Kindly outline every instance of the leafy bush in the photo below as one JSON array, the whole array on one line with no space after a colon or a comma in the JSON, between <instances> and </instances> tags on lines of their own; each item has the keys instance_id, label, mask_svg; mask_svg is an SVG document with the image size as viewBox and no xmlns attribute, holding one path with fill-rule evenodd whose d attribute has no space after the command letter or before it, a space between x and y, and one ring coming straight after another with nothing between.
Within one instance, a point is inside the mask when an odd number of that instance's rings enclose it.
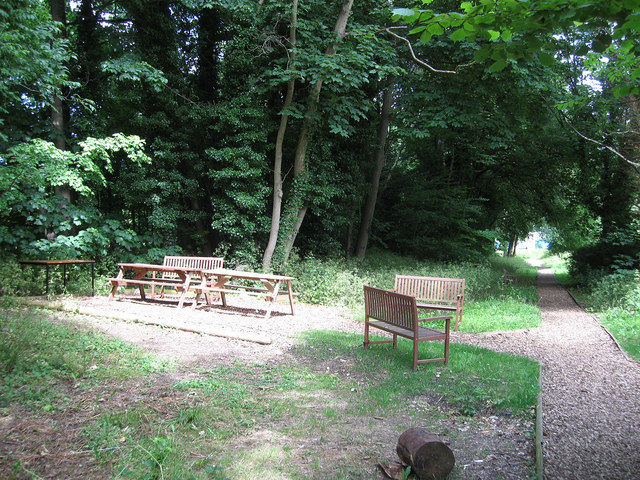
<instances>
[{"instance_id":1,"label":"leafy bush","mask_svg":"<svg viewBox=\"0 0 640 480\"><path fill-rule=\"evenodd\" d=\"M497 268L493 260L474 263L468 262L452 263L421 261L388 253L374 252L363 261L338 259L321 260L313 256L309 256L304 259L295 259L290 262L286 273L296 278L295 285L302 302L356 308L361 307L363 302L363 284L388 289L393 288L396 273L410 275L466 279L465 296L467 301L507 297L527 303L536 303L535 274L531 285L515 288L504 284L502 270ZM526 263L521 261L522 265L526 268Z\"/></svg>"}]
</instances>

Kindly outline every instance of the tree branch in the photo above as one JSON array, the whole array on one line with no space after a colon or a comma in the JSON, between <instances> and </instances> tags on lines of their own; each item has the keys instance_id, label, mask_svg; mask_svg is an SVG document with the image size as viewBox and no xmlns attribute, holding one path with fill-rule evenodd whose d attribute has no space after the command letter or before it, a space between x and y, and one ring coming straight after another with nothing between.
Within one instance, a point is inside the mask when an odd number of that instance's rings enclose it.
<instances>
[{"instance_id":1,"label":"tree branch","mask_svg":"<svg viewBox=\"0 0 640 480\"><path fill-rule=\"evenodd\" d=\"M400 27L389 27L385 28L386 32L400 40L404 41L407 45L414 61L433 72L438 73L457 74L461 68L468 67L476 63L475 61L465 64L457 66L455 70L443 70L437 69L433 67L427 63L417 57L414 51L410 40L394 32L393 29L405 28L407 27L402 26Z\"/></svg>"},{"instance_id":2,"label":"tree branch","mask_svg":"<svg viewBox=\"0 0 640 480\"><path fill-rule=\"evenodd\" d=\"M541 96L545 104L555 112L558 112L563 122L581 138L584 140L597 145L608 150L621 159L631 165L637 169L640 168L640 163L631 160L614 148L599 141L586 136L582 133L572 124L563 111L557 109L552 107L545 98Z\"/></svg>"}]
</instances>

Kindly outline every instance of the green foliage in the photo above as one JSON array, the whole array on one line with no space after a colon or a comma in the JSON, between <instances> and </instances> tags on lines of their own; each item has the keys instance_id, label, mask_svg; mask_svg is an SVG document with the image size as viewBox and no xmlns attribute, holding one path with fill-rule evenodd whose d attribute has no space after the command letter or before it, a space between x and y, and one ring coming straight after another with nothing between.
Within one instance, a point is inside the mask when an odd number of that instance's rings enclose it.
<instances>
[{"instance_id":1,"label":"green foliage","mask_svg":"<svg viewBox=\"0 0 640 480\"><path fill-rule=\"evenodd\" d=\"M619 68L609 67L612 72L626 70L625 79L631 77L637 80L640 76L640 66L635 62L623 67L628 60L637 59L640 48L635 41L639 32L640 24L637 20L639 10L636 2L610 3L592 2L588 0L551 0L543 2L514 2L510 0L483 0L476 2L461 2L459 11L438 11L430 9L415 10L403 8L394 10L395 18L415 27L411 30L411 34L420 35L423 42L429 41L433 35L448 35L453 41L484 42L483 47L474 54L475 61L490 61L489 72L500 72L514 59L537 59L543 65L550 65L556 60L552 57L557 48L552 35L574 31L596 32L580 53L582 56L590 51L601 55L614 43L622 54ZM620 86L617 90L619 96L638 92L638 84ZM611 54L612 65L620 58Z\"/></svg>"},{"instance_id":2,"label":"green foliage","mask_svg":"<svg viewBox=\"0 0 640 480\"><path fill-rule=\"evenodd\" d=\"M50 105L64 85L72 85L67 78L67 73L64 63L72 56L67 49L67 43L60 35L60 25L53 22L46 4L39 0L6 0L0 7L0 57L2 61L0 67L0 141L6 141L11 131L11 125L4 125L9 106L22 103L36 103L45 102Z\"/></svg>"},{"instance_id":3,"label":"green foliage","mask_svg":"<svg viewBox=\"0 0 640 480\"><path fill-rule=\"evenodd\" d=\"M114 169L114 163L130 162L135 165L151 162L143 150L144 143L139 137L115 134L110 137L99 139L89 138L79 144L80 150L76 153L57 149L52 143L38 140L16 146L9 151L6 164L0 170L0 216L3 220L0 230L0 243L6 251L18 252L29 257L49 258L58 257L82 257L99 258L115 252L129 252L140 246L141 240L136 233L117 220L105 218L98 210L99 194L107 185L107 177ZM71 188L80 198L74 204L54 192L57 187Z\"/></svg>"},{"instance_id":4,"label":"green foliage","mask_svg":"<svg viewBox=\"0 0 640 480\"><path fill-rule=\"evenodd\" d=\"M447 263L420 261L407 257L372 252L365 261L323 260L310 256L305 259L294 258L285 272L295 278L295 289L301 301L314 304L332 305L349 308L355 316L363 317L363 284L388 289L393 288L395 274L399 274L466 279L464 317L461 327L462 331L484 331L532 328L539 325L540 313L535 304L537 300L535 269L529 266L522 259L509 259L505 261L500 257L492 257L491 262L473 263ZM506 286L503 279L502 266L508 263L510 271L516 264L518 274L522 276L518 286Z\"/></svg>"},{"instance_id":5,"label":"green foliage","mask_svg":"<svg viewBox=\"0 0 640 480\"><path fill-rule=\"evenodd\" d=\"M168 82L161 71L153 67L146 62L136 58L131 55L125 55L121 58L105 61L102 65L103 72L115 75L115 81L120 82L130 81L135 82L144 81L152 87L155 91L160 92Z\"/></svg>"},{"instance_id":6,"label":"green foliage","mask_svg":"<svg viewBox=\"0 0 640 480\"><path fill-rule=\"evenodd\" d=\"M569 272L577 284L587 284L591 283L595 271L597 276L604 274L619 274L624 276L640 267L640 238L637 231L624 229L606 236L603 241L578 249L571 256Z\"/></svg>"}]
</instances>

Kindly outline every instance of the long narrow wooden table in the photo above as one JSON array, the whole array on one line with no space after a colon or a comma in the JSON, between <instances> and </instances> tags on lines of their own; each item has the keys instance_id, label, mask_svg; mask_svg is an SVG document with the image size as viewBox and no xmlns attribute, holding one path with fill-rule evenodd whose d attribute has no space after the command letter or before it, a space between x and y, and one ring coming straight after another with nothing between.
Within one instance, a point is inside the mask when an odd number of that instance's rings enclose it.
<instances>
[{"instance_id":1,"label":"long narrow wooden table","mask_svg":"<svg viewBox=\"0 0 640 480\"><path fill-rule=\"evenodd\" d=\"M224 269L204 270L201 285L193 287L196 293L196 297L191 307L196 308L199 298L203 293L208 304L210 301L207 293L219 293L222 301L223 306L227 307L226 296L227 293L245 293L251 295L265 296L267 300L270 300L266 313L265 318L269 318L273 305L279 294L288 295L292 315L295 315L294 304L294 295L292 287L293 277L255 272L239 271ZM262 283L262 288L243 285L239 285L228 283L237 280L250 280ZM280 292L280 288L284 284L288 290L285 292Z\"/></svg>"},{"instance_id":2,"label":"long narrow wooden table","mask_svg":"<svg viewBox=\"0 0 640 480\"><path fill-rule=\"evenodd\" d=\"M139 288L141 299L146 299L144 288L146 286L163 286L173 288L181 292L178 304L178 308L182 307L188 291L193 287L192 280L193 276L199 276L203 275L202 269L196 268L183 267L137 263L119 263L120 270L117 277L106 279L112 283L112 290L109 296L109 300L113 299L117 291L120 286L135 286ZM167 279L147 277L145 276L149 273L172 273L178 276L178 281ZM133 271L133 278L126 278L124 274L128 271Z\"/></svg>"},{"instance_id":3,"label":"long narrow wooden table","mask_svg":"<svg viewBox=\"0 0 640 480\"><path fill-rule=\"evenodd\" d=\"M49 284L50 280L50 266L57 265L63 265L63 286L66 290L67 269L67 265L91 264L92 291L92 295L95 295L95 277L94 268L95 260L65 259L58 259L56 260L20 260L19 263L23 265L29 264L32 265L44 265L46 269L46 295L49 296L50 290Z\"/></svg>"}]
</instances>

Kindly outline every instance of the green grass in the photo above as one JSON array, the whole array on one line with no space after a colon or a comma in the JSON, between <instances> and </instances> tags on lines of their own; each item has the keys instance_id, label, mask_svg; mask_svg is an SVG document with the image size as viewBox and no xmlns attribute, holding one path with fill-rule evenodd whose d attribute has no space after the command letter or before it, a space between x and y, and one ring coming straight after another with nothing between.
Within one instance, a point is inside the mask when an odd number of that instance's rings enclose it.
<instances>
[{"instance_id":1,"label":"green grass","mask_svg":"<svg viewBox=\"0 0 640 480\"><path fill-rule=\"evenodd\" d=\"M608 309L604 312L597 315L600 321L611 333L616 339L622 348L633 358L640 361L640 312L636 311L630 311L617 307Z\"/></svg>"},{"instance_id":2,"label":"green grass","mask_svg":"<svg viewBox=\"0 0 640 480\"><path fill-rule=\"evenodd\" d=\"M55 388L63 381L88 388L100 381L125 379L165 370L167 364L119 340L107 339L98 333L58 324L48 321L46 313L26 309L16 310L0 309L0 374L2 378L0 385L0 406L5 406L13 402L18 402L33 408L47 411L64 408L67 402L61 389Z\"/></svg>"},{"instance_id":3,"label":"green grass","mask_svg":"<svg viewBox=\"0 0 640 480\"><path fill-rule=\"evenodd\" d=\"M540 311L537 306L519 301L508 297L478 301L465 304L462 321L459 328L462 332L485 332L505 330L511 330L535 328L540 325L541 316Z\"/></svg>"},{"instance_id":4,"label":"green grass","mask_svg":"<svg viewBox=\"0 0 640 480\"><path fill-rule=\"evenodd\" d=\"M358 408L373 414L404 406L403 399L425 393L441 398L463 413L492 410L506 410L513 414L523 414L536 400L539 368L537 362L523 358L462 344L451 344L449 366L439 363L420 365L417 372L411 371L412 343L399 338L397 350L389 344L371 345L367 351L362 346L362 335L356 334L315 331L303 335L306 345L305 349L315 362L321 363L324 352L331 351L330 355L353 359L353 369L364 374L373 372L370 376L371 384L364 387L367 402L358 402ZM443 353L443 342L422 342L419 346L419 358L441 357Z\"/></svg>"}]
</instances>

